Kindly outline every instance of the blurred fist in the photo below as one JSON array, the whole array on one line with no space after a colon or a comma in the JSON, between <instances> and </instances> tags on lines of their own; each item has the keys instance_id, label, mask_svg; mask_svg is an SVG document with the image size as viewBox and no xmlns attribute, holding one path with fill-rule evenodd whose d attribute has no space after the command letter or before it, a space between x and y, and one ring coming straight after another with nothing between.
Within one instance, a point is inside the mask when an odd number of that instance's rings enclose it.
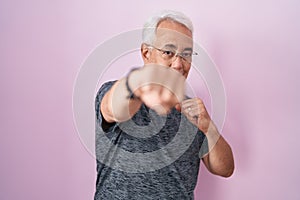
<instances>
[{"instance_id":1,"label":"blurred fist","mask_svg":"<svg viewBox=\"0 0 300 200\"><path fill-rule=\"evenodd\" d=\"M185 81L185 77L175 70L171 68L159 65L153 64L149 64L140 69L133 72L130 76L129 80L129 84L132 89L134 93L145 105L154 110L160 115L164 115L168 113L174 106L183 100L184 95Z\"/></svg>"}]
</instances>

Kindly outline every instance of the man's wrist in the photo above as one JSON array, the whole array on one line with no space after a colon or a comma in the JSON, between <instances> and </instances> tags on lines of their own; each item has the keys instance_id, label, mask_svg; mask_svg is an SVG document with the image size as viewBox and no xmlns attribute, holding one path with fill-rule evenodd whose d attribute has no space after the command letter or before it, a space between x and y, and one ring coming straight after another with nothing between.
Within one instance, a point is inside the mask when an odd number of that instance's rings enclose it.
<instances>
[{"instance_id":1,"label":"man's wrist","mask_svg":"<svg viewBox=\"0 0 300 200\"><path fill-rule=\"evenodd\" d=\"M218 130L216 126L213 122L212 119L209 125L208 130L206 133L204 133L208 141L209 145L209 150L211 150L217 142L220 139L221 135Z\"/></svg>"},{"instance_id":2,"label":"man's wrist","mask_svg":"<svg viewBox=\"0 0 300 200\"><path fill-rule=\"evenodd\" d=\"M130 70L125 79L125 83L128 94L127 98L130 99L135 100L139 99L139 97L135 95L134 90L134 88L132 88L129 82L130 82L130 78L133 72L139 69L140 68L134 68Z\"/></svg>"}]
</instances>

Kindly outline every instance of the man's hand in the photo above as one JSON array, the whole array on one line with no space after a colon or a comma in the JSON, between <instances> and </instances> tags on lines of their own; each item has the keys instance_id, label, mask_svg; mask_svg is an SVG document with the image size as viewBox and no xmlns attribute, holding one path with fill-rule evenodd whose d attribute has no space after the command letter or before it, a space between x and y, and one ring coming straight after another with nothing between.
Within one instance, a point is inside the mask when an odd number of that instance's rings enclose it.
<instances>
[{"instance_id":1,"label":"man's hand","mask_svg":"<svg viewBox=\"0 0 300 200\"><path fill-rule=\"evenodd\" d=\"M171 68L154 64L149 64L137 70L132 71L127 78L125 77L116 82L112 87L105 95L101 103L101 112L104 118L108 122L122 122L131 118L139 109L142 104L143 103L150 108L156 111L158 114L163 115L167 114L174 106L183 100L185 85L185 77L177 71ZM126 78L129 87L137 98L133 99L127 98L130 94L126 85Z\"/></svg>"},{"instance_id":2,"label":"man's hand","mask_svg":"<svg viewBox=\"0 0 300 200\"><path fill-rule=\"evenodd\" d=\"M175 108L185 114L185 116L205 134L207 139L208 145L208 154L204 155L202 159L205 165L210 172L224 177L228 177L231 176L234 170L234 163L232 151L229 145L225 140L219 133L216 127L210 117L202 100L198 98L191 99L185 100L180 104L176 104Z\"/></svg>"},{"instance_id":3,"label":"man's hand","mask_svg":"<svg viewBox=\"0 0 300 200\"><path fill-rule=\"evenodd\" d=\"M205 134L208 132L208 129L211 122L211 119L202 100L198 98L191 98L193 99L184 100L181 104L177 104L175 108L185 114L186 117Z\"/></svg>"},{"instance_id":4,"label":"man's hand","mask_svg":"<svg viewBox=\"0 0 300 200\"><path fill-rule=\"evenodd\" d=\"M144 104L154 110L159 114L163 115L168 113L174 106L183 100L184 95L185 81L185 77L178 72L173 69L166 67L152 64L143 67L139 70L132 72L129 78L128 82L134 93Z\"/></svg>"}]
</instances>

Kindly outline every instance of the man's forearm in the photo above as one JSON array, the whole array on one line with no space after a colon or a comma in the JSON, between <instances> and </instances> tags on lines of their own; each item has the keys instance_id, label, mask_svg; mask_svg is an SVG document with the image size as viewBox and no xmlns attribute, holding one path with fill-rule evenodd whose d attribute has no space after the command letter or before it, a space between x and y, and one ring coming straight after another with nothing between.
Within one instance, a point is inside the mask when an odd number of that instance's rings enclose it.
<instances>
[{"instance_id":1,"label":"man's forearm","mask_svg":"<svg viewBox=\"0 0 300 200\"><path fill-rule=\"evenodd\" d=\"M110 90L105 94L101 103L101 111L104 118L107 122L120 122L125 121L129 119L137 112L141 105L141 101L138 99L129 99L128 96L130 95L128 89L127 91L126 82L126 78L122 78L114 84Z\"/></svg>"},{"instance_id":2,"label":"man's forearm","mask_svg":"<svg viewBox=\"0 0 300 200\"><path fill-rule=\"evenodd\" d=\"M168 113L174 106L183 100L184 95L185 77L180 74L177 71L164 66L149 64L137 70L131 71L128 76L126 85L126 77L116 82L104 97L101 103L101 111L104 117L107 122L121 122L129 119L137 112L143 102L148 107L154 110L159 114L164 115ZM129 98L131 91L138 98L134 99Z\"/></svg>"},{"instance_id":3,"label":"man's forearm","mask_svg":"<svg viewBox=\"0 0 300 200\"><path fill-rule=\"evenodd\" d=\"M204 162L206 166L211 173L219 175L224 177L228 177L231 176L234 170L234 161L232 152L231 148L224 138L220 135L216 127L212 122L210 126L210 127L207 133L206 132L206 137L208 142L208 146L209 152L203 159Z\"/></svg>"}]
</instances>

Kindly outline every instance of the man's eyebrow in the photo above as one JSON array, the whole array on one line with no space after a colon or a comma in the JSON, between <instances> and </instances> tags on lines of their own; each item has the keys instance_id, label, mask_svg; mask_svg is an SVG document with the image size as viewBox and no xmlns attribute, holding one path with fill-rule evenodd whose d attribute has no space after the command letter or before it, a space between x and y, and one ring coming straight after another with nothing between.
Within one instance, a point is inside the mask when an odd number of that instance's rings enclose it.
<instances>
[{"instance_id":1,"label":"man's eyebrow","mask_svg":"<svg viewBox=\"0 0 300 200\"><path fill-rule=\"evenodd\" d=\"M176 48L178 47L173 44L166 44L166 46L165 44L163 48L174 49L178 49Z\"/></svg>"},{"instance_id":2,"label":"man's eyebrow","mask_svg":"<svg viewBox=\"0 0 300 200\"><path fill-rule=\"evenodd\" d=\"M190 48L186 48L182 51L193 51L193 48L189 47Z\"/></svg>"}]
</instances>

